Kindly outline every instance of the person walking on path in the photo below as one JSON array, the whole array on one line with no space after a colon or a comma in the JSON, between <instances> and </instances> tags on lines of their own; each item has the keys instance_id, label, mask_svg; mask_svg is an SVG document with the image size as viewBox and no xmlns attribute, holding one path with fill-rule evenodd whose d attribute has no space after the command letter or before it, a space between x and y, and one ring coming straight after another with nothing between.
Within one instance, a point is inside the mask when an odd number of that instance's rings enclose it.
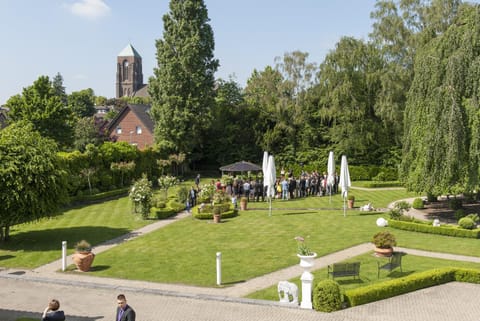
<instances>
[{"instance_id":1,"label":"person walking on path","mask_svg":"<svg viewBox=\"0 0 480 321\"><path fill-rule=\"evenodd\" d=\"M136 315L134 310L127 303L127 302L126 298L124 294L119 294L117 297L117 303L118 305L117 310L116 317L115 321L135 321L135 319Z\"/></svg>"},{"instance_id":2,"label":"person walking on path","mask_svg":"<svg viewBox=\"0 0 480 321\"><path fill-rule=\"evenodd\" d=\"M45 309L42 315L42 321L65 321L65 316L64 311L60 310L59 311L60 305L60 304L58 300L54 299L52 299L49 303L47 307Z\"/></svg>"}]
</instances>

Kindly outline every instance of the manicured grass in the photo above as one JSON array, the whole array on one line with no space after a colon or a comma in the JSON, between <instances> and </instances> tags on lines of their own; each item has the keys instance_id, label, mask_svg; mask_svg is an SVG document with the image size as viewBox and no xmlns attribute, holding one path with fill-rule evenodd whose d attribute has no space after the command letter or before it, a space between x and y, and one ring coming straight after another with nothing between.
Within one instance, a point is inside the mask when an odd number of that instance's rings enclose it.
<instances>
[{"instance_id":1,"label":"manicured grass","mask_svg":"<svg viewBox=\"0 0 480 321\"><path fill-rule=\"evenodd\" d=\"M298 235L306 237L309 246L320 256L369 241L379 229L375 223L377 218L385 215L381 213L371 213L367 215L359 211L350 211L345 218L342 210L311 211L307 210L276 210L270 218L265 210L250 210L242 213L239 217L227 220L221 224L187 218L143 237L121 245L109 251L98 255L94 264L102 267L93 271L94 275L162 282L181 283L204 286L215 286L215 252L222 251L222 280L227 284L239 282L297 264L296 245L293 238ZM446 237L390 229L397 236L398 246L423 248L437 251L469 255L480 256L480 248L477 240ZM117 263L129 261L129 268Z\"/></svg>"},{"instance_id":2,"label":"manicured grass","mask_svg":"<svg viewBox=\"0 0 480 321\"><path fill-rule=\"evenodd\" d=\"M361 262L360 269L360 278L347 277L335 278L335 281L338 282L342 291L365 286L392 279L406 276L410 274L441 267L454 267L475 268L480 269L480 264L478 263L455 261L408 255L402 256L402 271L398 268L390 272L383 270L380 271L380 278L377 277L378 267L377 262L383 263L387 262L387 258L379 258L374 256L372 252L344 261L345 262L353 262L357 261ZM268 288L249 294L247 298L278 301L277 285L274 285ZM327 279L327 268L323 268L312 272L315 284L322 280ZM298 285L299 290L301 287L301 279L298 277L288 280Z\"/></svg>"},{"instance_id":3,"label":"manicured grass","mask_svg":"<svg viewBox=\"0 0 480 321\"><path fill-rule=\"evenodd\" d=\"M103 203L69 209L57 216L30 223L13 226L11 230L11 240L0 244L0 266L7 267L33 268L61 258L61 251L62 241L67 241L67 245L71 254L76 242L85 239L94 245L127 233L153 222L151 221L144 221L137 215L131 214L131 206L128 196L120 199L108 201Z\"/></svg>"}]
</instances>

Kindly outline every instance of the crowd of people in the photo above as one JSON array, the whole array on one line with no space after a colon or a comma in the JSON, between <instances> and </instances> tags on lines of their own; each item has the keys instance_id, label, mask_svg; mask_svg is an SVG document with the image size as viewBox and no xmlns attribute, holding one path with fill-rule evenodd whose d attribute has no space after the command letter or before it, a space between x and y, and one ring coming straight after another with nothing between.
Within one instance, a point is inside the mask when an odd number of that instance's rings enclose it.
<instances>
[{"instance_id":1,"label":"crowd of people","mask_svg":"<svg viewBox=\"0 0 480 321\"><path fill-rule=\"evenodd\" d=\"M286 172L282 168L280 175L277 179L274 187L275 193L275 198L286 200L314 196L324 196L338 193L339 176L335 174L330 184L327 173L319 174L318 171L309 172L303 171L299 176L294 176L293 171ZM224 190L229 196L238 198L245 197L250 201L265 201L267 189L264 185L263 178L258 175L255 177L242 178L241 176L237 176L232 179L222 183L220 179L212 182L217 190Z\"/></svg>"}]
</instances>

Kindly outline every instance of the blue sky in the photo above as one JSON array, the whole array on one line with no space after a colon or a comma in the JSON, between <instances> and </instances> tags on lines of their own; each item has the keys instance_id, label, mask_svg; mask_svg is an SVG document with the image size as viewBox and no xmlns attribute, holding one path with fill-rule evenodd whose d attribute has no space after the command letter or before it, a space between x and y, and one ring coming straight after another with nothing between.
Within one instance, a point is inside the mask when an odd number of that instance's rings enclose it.
<instances>
[{"instance_id":1,"label":"blue sky","mask_svg":"<svg viewBox=\"0 0 480 321\"><path fill-rule=\"evenodd\" d=\"M116 55L130 42L143 58L144 80L146 84L157 64L155 56L155 40L162 38L163 31L162 16L168 12L169 0L0 0L0 39L2 43L0 50L1 73L0 78L0 105L13 95L21 93L23 87L30 86L41 74L53 78L58 71L63 77L67 93L92 87L96 95L112 98L115 94ZM215 56L221 63L215 77L226 79L231 75L243 87L254 69L262 70L269 65L273 66L275 57L297 50L310 53L309 61L319 64L342 36L351 36L366 40L372 29L370 16L376 0L205 0L215 37Z\"/></svg>"}]
</instances>

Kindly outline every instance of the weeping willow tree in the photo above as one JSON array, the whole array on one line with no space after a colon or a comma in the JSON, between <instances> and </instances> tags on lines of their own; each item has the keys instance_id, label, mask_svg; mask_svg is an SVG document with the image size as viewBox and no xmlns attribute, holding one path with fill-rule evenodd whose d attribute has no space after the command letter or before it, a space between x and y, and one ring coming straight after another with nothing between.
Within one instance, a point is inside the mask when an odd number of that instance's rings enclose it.
<instances>
[{"instance_id":1,"label":"weeping willow tree","mask_svg":"<svg viewBox=\"0 0 480 321\"><path fill-rule=\"evenodd\" d=\"M458 13L447 30L443 34L438 34L416 53L414 71L415 75L409 91L405 112L403 155L400 172L400 176L411 191L430 193L436 195L444 193L449 194L478 189L478 177L480 161L480 138L479 134L480 114L479 96L480 86L480 7L476 5L464 4L459 7Z\"/></svg>"}]
</instances>

